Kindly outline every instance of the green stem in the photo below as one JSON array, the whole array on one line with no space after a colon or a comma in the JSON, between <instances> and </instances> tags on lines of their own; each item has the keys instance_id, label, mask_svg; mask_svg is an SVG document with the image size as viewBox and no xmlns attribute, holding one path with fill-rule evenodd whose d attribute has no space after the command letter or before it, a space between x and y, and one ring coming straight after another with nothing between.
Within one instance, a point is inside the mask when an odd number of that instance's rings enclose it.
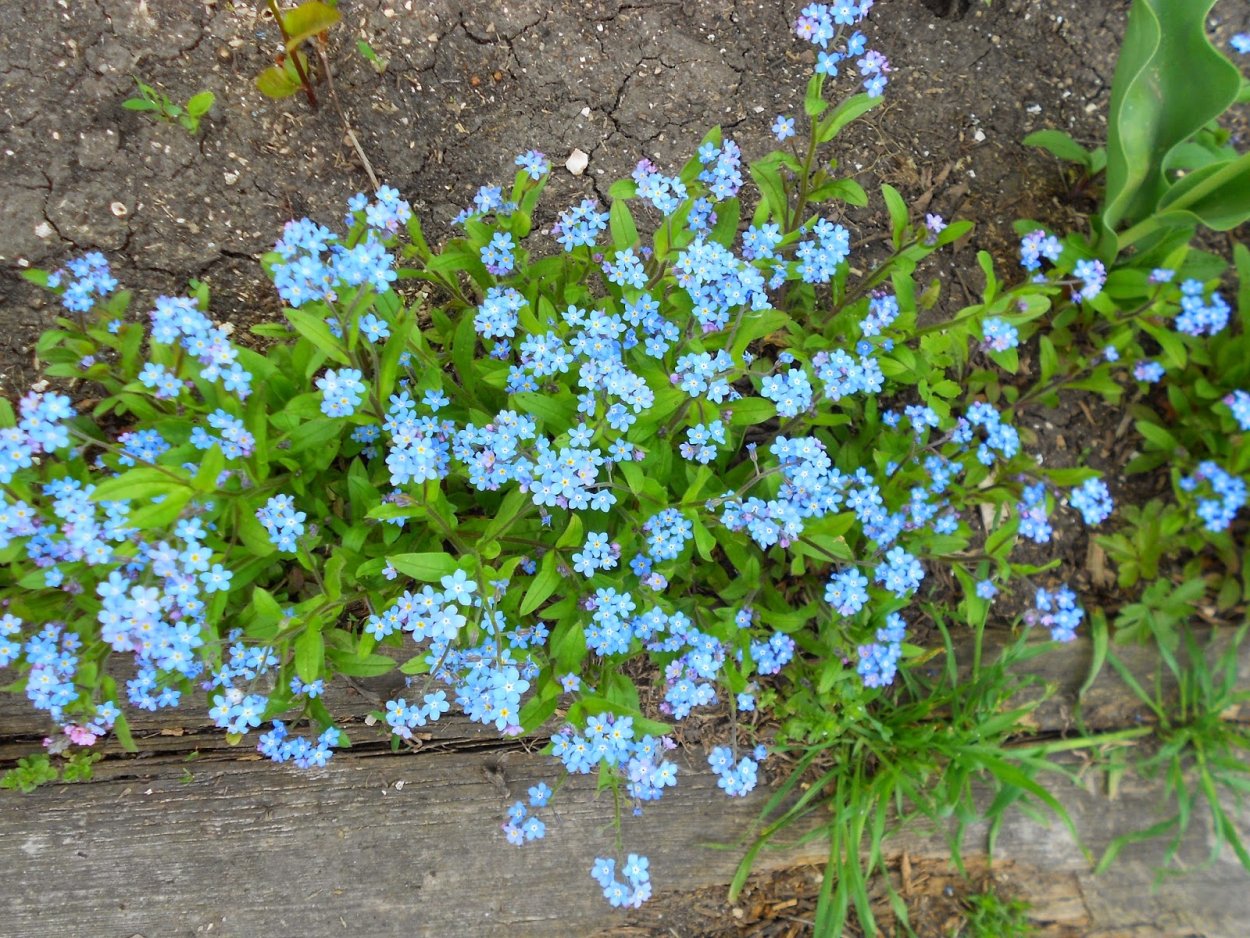
<instances>
[{"instance_id":1,"label":"green stem","mask_svg":"<svg viewBox=\"0 0 1250 938\"><path fill-rule=\"evenodd\" d=\"M319 105L310 80L300 60L298 49L290 49L289 53L298 76L311 106L313 110L317 110ZM290 40L283 21L277 0L267 0L268 6L282 37L284 48L288 47Z\"/></svg>"},{"instance_id":2,"label":"green stem","mask_svg":"<svg viewBox=\"0 0 1250 938\"><path fill-rule=\"evenodd\" d=\"M1159 220L1173 212L1183 211L1219 189L1239 176L1250 172L1250 151L1237 159L1229 162L1218 171L1203 180L1170 204L1157 210L1155 213L1116 236L1116 249L1118 253L1165 227Z\"/></svg>"},{"instance_id":3,"label":"green stem","mask_svg":"<svg viewBox=\"0 0 1250 938\"><path fill-rule=\"evenodd\" d=\"M470 549L456 533L447 520L431 502L428 498L423 498L421 503L431 518L433 518L447 540L452 543L461 554L476 556L476 552Z\"/></svg>"},{"instance_id":4,"label":"green stem","mask_svg":"<svg viewBox=\"0 0 1250 938\"><path fill-rule=\"evenodd\" d=\"M864 278L833 307L831 314L825 317L826 322L838 314L848 306L865 296L888 276L894 264L905 252L919 243L915 238L897 248L892 253Z\"/></svg>"}]
</instances>

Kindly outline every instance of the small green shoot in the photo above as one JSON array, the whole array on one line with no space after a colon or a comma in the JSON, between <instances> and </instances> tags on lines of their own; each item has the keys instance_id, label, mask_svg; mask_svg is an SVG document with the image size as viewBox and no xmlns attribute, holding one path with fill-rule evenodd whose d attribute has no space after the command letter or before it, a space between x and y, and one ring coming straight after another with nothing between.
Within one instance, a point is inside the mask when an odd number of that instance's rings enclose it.
<instances>
[{"instance_id":1,"label":"small green shoot","mask_svg":"<svg viewBox=\"0 0 1250 938\"><path fill-rule=\"evenodd\" d=\"M379 56L369 43L363 39L356 40L356 47L361 56L367 61L379 75L384 74L389 64L389 58Z\"/></svg>"},{"instance_id":2,"label":"small green shoot","mask_svg":"<svg viewBox=\"0 0 1250 938\"><path fill-rule=\"evenodd\" d=\"M209 91L203 91L193 96L183 105L176 104L169 97L136 78L135 80L139 95L128 99L121 104L128 110L148 113L161 120L178 124L191 134L198 133L201 121L211 110L215 103L215 95Z\"/></svg>"},{"instance_id":3,"label":"small green shoot","mask_svg":"<svg viewBox=\"0 0 1250 938\"><path fill-rule=\"evenodd\" d=\"M282 36L284 51L276 64L266 69L257 76L256 85L259 91L269 97L277 99L288 97L303 89L311 107L317 110L318 102L309 73L309 58L300 48L309 40L323 42L327 30L340 21L341 15L334 6L317 0L307 0L286 13L282 12L277 0L267 0L267 6Z\"/></svg>"},{"instance_id":4,"label":"small green shoot","mask_svg":"<svg viewBox=\"0 0 1250 938\"><path fill-rule=\"evenodd\" d=\"M1163 775L1166 797L1175 806L1170 816L1146 829L1118 837L1109 844L1095 871L1104 872L1124 847L1161 837L1169 837L1161 875L1171 872L1188 829L1204 806L1211 819L1213 836L1207 863L1214 862L1225 846L1230 847L1246 870L1250 871L1250 854L1222 797L1229 795L1240 810L1242 796L1250 792L1250 729L1231 718L1238 708L1250 700L1250 690L1238 688L1238 658L1249 623L1240 627L1232 640L1210 665L1207 652L1188 627L1180 630L1183 661L1164 643L1158 645L1162 663L1156 675L1154 691L1147 691L1113 652L1107 658L1133 693L1150 709L1156 721L1154 732L1159 748L1136 763L1136 771L1148 780ZM1176 684L1175 697L1164 692L1162 680L1164 667Z\"/></svg>"},{"instance_id":5,"label":"small green shoot","mask_svg":"<svg viewBox=\"0 0 1250 938\"><path fill-rule=\"evenodd\" d=\"M966 919L964 925L954 933L954 938L1027 938L1035 933L1036 929L1028 920L1029 903L1017 898L1005 899L992 891L970 895L964 901Z\"/></svg>"},{"instance_id":6,"label":"small green shoot","mask_svg":"<svg viewBox=\"0 0 1250 938\"><path fill-rule=\"evenodd\" d=\"M16 767L9 770L0 777L0 788L14 790L29 794L41 786L56 781L58 777L58 770L51 765L49 757L41 753L19 759Z\"/></svg>"}]
</instances>

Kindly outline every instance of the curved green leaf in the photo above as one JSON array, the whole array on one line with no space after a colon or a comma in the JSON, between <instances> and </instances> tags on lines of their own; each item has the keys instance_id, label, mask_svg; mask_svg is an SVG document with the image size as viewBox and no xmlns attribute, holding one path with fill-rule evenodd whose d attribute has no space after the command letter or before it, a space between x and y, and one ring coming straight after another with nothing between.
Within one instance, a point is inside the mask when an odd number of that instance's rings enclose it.
<instances>
[{"instance_id":1,"label":"curved green leaf","mask_svg":"<svg viewBox=\"0 0 1250 938\"><path fill-rule=\"evenodd\" d=\"M1152 215L1169 186L1163 170L1170 152L1227 109L1241 91L1241 74L1207 38L1204 21L1215 0L1136 0L1130 11L1129 22L1113 82L1109 121L1106 199L1101 219L1104 259L1112 259L1119 249L1114 230Z\"/></svg>"},{"instance_id":2,"label":"curved green leaf","mask_svg":"<svg viewBox=\"0 0 1250 938\"><path fill-rule=\"evenodd\" d=\"M324 31L339 22L341 16L338 11L320 0L307 0L293 10L283 15L282 23L288 37L286 45L288 51L293 50L303 42Z\"/></svg>"}]
</instances>

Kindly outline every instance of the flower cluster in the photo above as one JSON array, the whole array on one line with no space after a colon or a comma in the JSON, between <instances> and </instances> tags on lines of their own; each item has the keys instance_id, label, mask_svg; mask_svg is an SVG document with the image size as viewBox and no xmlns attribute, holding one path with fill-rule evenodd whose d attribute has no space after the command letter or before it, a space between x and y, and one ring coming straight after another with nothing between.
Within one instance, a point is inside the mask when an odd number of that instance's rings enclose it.
<instances>
[{"instance_id":1,"label":"flower cluster","mask_svg":"<svg viewBox=\"0 0 1250 938\"><path fill-rule=\"evenodd\" d=\"M1244 480L1228 472L1213 461L1206 460L1201 462L1193 473L1180 479L1180 488L1187 492L1197 492L1203 486L1216 497L1198 499L1197 513L1207 530L1218 532L1227 530L1239 510L1247 503L1247 486Z\"/></svg>"},{"instance_id":2,"label":"flower cluster","mask_svg":"<svg viewBox=\"0 0 1250 938\"><path fill-rule=\"evenodd\" d=\"M859 661L856 668L866 687L883 687L893 682L902 653L902 642L905 636L906 623L896 611L887 616L886 624L877 630L875 642L859 646Z\"/></svg>"},{"instance_id":3,"label":"flower cluster","mask_svg":"<svg viewBox=\"0 0 1250 938\"><path fill-rule=\"evenodd\" d=\"M636 738L632 718L603 713L588 719L583 728L566 727L552 737L552 755L559 759L570 773L586 774L603 765L626 780L626 791L634 802L636 813L641 813L641 802L659 800L665 789L676 784L677 766L662 755L676 747L669 737L656 738L647 734Z\"/></svg>"},{"instance_id":4,"label":"flower cluster","mask_svg":"<svg viewBox=\"0 0 1250 938\"><path fill-rule=\"evenodd\" d=\"M572 555L575 571L589 577L599 570L608 570L616 567L620 554L620 545L612 543L606 533L591 532L587 536L581 551Z\"/></svg>"},{"instance_id":5,"label":"flower cluster","mask_svg":"<svg viewBox=\"0 0 1250 938\"><path fill-rule=\"evenodd\" d=\"M290 495L280 494L270 498L263 507L257 510L256 515L274 546L281 552L295 552L297 543L297 539L305 533L306 512L295 510L294 498Z\"/></svg>"},{"instance_id":6,"label":"flower cluster","mask_svg":"<svg viewBox=\"0 0 1250 938\"><path fill-rule=\"evenodd\" d=\"M1217 291L1213 291L1208 299L1204 297L1205 287L1201 281L1189 279L1181 283L1180 312L1174 320L1174 326L1178 332L1193 336L1213 336L1224 330L1228 324L1230 312L1230 306Z\"/></svg>"},{"instance_id":7,"label":"flower cluster","mask_svg":"<svg viewBox=\"0 0 1250 938\"><path fill-rule=\"evenodd\" d=\"M1080 300L1091 300L1100 293L1106 280L1106 269L1102 262L1096 259L1081 259L1075 264L1073 272L1075 278L1081 282L1081 286L1075 297Z\"/></svg>"},{"instance_id":8,"label":"flower cluster","mask_svg":"<svg viewBox=\"0 0 1250 938\"><path fill-rule=\"evenodd\" d=\"M652 888L650 880L648 858L631 853L627 857L622 872L625 878L624 883L616 877L616 861L610 858L597 858L591 871L591 876L602 889L604 896L613 907L629 907L638 908L651 896Z\"/></svg>"},{"instance_id":9,"label":"flower cluster","mask_svg":"<svg viewBox=\"0 0 1250 938\"><path fill-rule=\"evenodd\" d=\"M717 447L727 444L724 423L719 419L706 424L697 424L687 429L687 441L680 446L680 453L683 458L706 465L715 460L718 452Z\"/></svg>"},{"instance_id":10,"label":"flower cluster","mask_svg":"<svg viewBox=\"0 0 1250 938\"><path fill-rule=\"evenodd\" d=\"M792 418L805 411L812 406L812 388L806 373L800 368L793 368L781 373L775 374L764 379L760 392L761 396L776 403L778 415L784 418Z\"/></svg>"},{"instance_id":11,"label":"flower cluster","mask_svg":"<svg viewBox=\"0 0 1250 938\"><path fill-rule=\"evenodd\" d=\"M1031 626L1041 626L1050 629L1052 641L1069 642L1075 640L1075 631L1084 617L1084 611L1077 602L1076 595L1066 585L1053 590L1038 588L1034 596L1033 607L1025 613L1025 622Z\"/></svg>"},{"instance_id":12,"label":"flower cluster","mask_svg":"<svg viewBox=\"0 0 1250 938\"><path fill-rule=\"evenodd\" d=\"M1021 265L1028 271L1035 272L1041 270L1043 258L1053 264L1058 261L1062 252L1062 245L1058 238L1038 228L1022 238L1020 247Z\"/></svg>"},{"instance_id":13,"label":"flower cluster","mask_svg":"<svg viewBox=\"0 0 1250 938\"><path fill-rule=\"evenodd\" d=\"M340 370L328 369L324 375L316 380L316 385L322 392L321 410L326 415L332 417L350 417L360 405L363 396L367 391L362 379L362 373L357 369L345 368Z\"/></svg>"},{"instance_id":14,"label":"flower cluster","mask_svg":"<svg viewBox=\"0 0 1250 938\"><path fill-rule=\"evenodd\" d=\"M843 616L854 616L868 603L869 596L867 591L869 580L856 569L852 567L834 573L827 585L824 598L836 612Z\"/></svg>"},{"instance_id":15,"label":"flower cluster","mask_svg":"<svg viewBox=\"0 0 1250 938\"><path fill-rule=\"evenodd\" d=\"M1019 518L1019 534L1038 544L1049 543L1053 534L1053 529L1049 522L1049 512L1047 504L1046 486L1044 482L1038 482L1022 487L1021 500L1016 507Z\"/></svg>"},{"instance_id":16,"label":"flower cluster","mask_svg":"<svg viewBox=\"0 0 1250 938\"><path fill-rule=\"evenodd\" d=\"M1222 399L1232 412L1234 418L1242 431L1250 431L1250 393L1239 389L1233 391Z\"/></svg>"},{"instance_id":17,"label":"flower cluster","mask_svg":"<svg viewBox=\"0 0 1250 938\"><path fill-rule=\"evenodd\" d=\"M1113 510L1113 501L1105 482L1100 479L1089 479L1069 494L1068 500L1071 507L1080 512L1086 524L1092 526L1100 524L1108 518Z\"/></svg>"},{"instance_id":18,"label":"flower cluster","mask_svg":"<svg viewBox=\"0 0 1250 938\"><path fill-rule=\"evenodd\" d=\"M1018 454L1020 446L1018 432L1010 424L1003 422L999 413L991 404L978 401L969 407L964 418L959 419L951 436L953 442L970 445L977 437L974 431L978 428L984 432L986 438L976 446L976 459L986 466L993 465L997 459L1007 460Z\"/></svg>"},{"instance_id":19,"label":"flower cluster","mask_svg":"<svg viewBox=\"0 0 1250 938\"><path fill-rule=\"evenodd\" d=\"M598 211L598 203L590 199L587 199L561 213L553 229L558 241L566 251L571 251L580 246L593 246L599 234L607 228L608 213Z\"/></svg>"},{"instance_id":20,"label":"flower cluster","mask_svg":"<svg viewBox=\"0 0 1250 938\"><path fill-rule=\"evenodd\" d=\"M314 738L292 735L282 720L273 720L269 730L258 737L257 751L274 762L278 763L291 762L298 768L305 769L324 767L333 755L333 749L341 743L341 733L336 727L328 727Z\"/></svg>"},{"instance_id":21,"label":"flower cluster","mask_svg":"<svg viewBox=\"0 0 1250 938\"><path fill-rule=\"evenodd\" d=\"M119 282L111 275L108 260L100 252L90 252L67 263L66 270L57 271L49 275L45 284L51 289L62 289L61 300L63 307L72 312L86 312L92 308L97 299L112 294Z\"/></svg>"},{"instance_id":22,"label":"flower cluster","mask_svg":"<svg viewBox=\"0 0 1250 938\"><path fill-rule=\"evenodd\" d=\"M69 398L59 393L31 391L19 401L20 420L17 426L0 429L0 483L8 484L19 470L31 467L40 455L54 453L70 445L68 422L75 412Z\"/></svg>"},{"instance_id":23,"label":"flower cluster","mask_svg":"<svg viewBox=\"0 0 1250 938\"><path fill-rule=\"evenodd\" d=\"M588 199L562 212L549 233L564 251L531 263L531 210L551 163L534 150L518 155L512 192L484 185L457 219L464 233L431 264L429 248L400 253L399 232L420 230L394 188L352 198L342 238L308 219L289 223L267 263L297 334L260 354L235 348L194 299L159 299L145 359L140 324L104 324L91 377L120 366L104 411L132 416L134 424L89 435L66 397L46 392L25 397L0 434L0 544L20 574L0 616L0 666L21 669L19 687L75 741L103 736L122 712L93 672L111 650L134 660L125 698L137 709L172 707L195 686L209 694L213 721L235 737L257 732L262 755L305 768L323 766L344 740L319 700L334 672L383 673L402 661L403 686L372 715L399 746L453 710L511 737L564 714L550 750L566 771L614 783L638 812L677 782L673 723L724 700L735 719L793 684L807 688L822 726L832 705L874 705L903 667L909 603L946 563L985 602L1010 588L1012 538L990 536L985 564L972 550L975 509L1019 488L1018 534L1039 544L1051 540L1047 485L1069 485L1026 454L1010 417L1021 401L987 368L1012 362L1045 297L1082 317L1101 316L1106 269L1081 259L1062 280L1064 243L1040 230L1023 238L1022 265L1039 278L935 329L916 329L915 262L955 234L938 215L908 224L895 258L865 277L851 265L851 231L799 200L788 155L745 166L739 145L715 131L680 174L643 159L612 191L612 213ZM795 30L816 45L819 76L857 68L869 96L882 92L890 66L855 29L871 2L808 5ZM1207 461L1184 480L1210 530L1226 530L1247 498L1244 481ZM1196 282L1151 288L1160 304L1182 296L1176 330L1203 337L1225 328L1228 306ZM652 891L646 858L630 854L619 878L614 860L597 860L592 874L613 905L639 905ZM1038 590L1026 620L1069 642L1085 616L1070 589ZM754 789L766 750L718 747L708 760L724 793L739 797ZM85 311L115 287L98 257L53 276L68 308ZM502 832L513 845L544 838L552 789L543 783L509 808ZM390 288L401 274L444 286L447 303L420 315ZM1089 525L1105 522L1113 506L1106 484L1091 479L1066 495ZM652 667L661 699L647 715L629 678L637 655ZM737 226L740 188L748 177L771 181L750 225ZM631 236L630 196L663 215L654 238ZM1224 399L1243 431L1250 422L1250 395L1238 390ZM1103 352L1110 363L1134 341L1115 331ZM44 621L52 605L75 609L76 622ZM816 727L795 705L794 737ZM788 140L796 121L780 115L773 132ZM423 268L398 272L395 258L416 256ZM964 367L978 344L992 359ZM1163 365L1137 361L1142 377Z\"/></svg>"},{"instance_id":24,"label":"flower cluster","mask_svg":"<svg viewBox=\"0 0 1250 938\"><path fill-rule=\"evenodd\" d=\"M367 286L378 292L385 291L397 277L392 256L381 239L370 228L364 238L349 247L328 229L307 219L287 222L282 238L274 247L279 260L273 267L274 284L284 301L295 309L314 301L336 302L343 287ZM397 220L402 213L397 207L386 210ZM407 203L400 203L409 214Z\"/></svg>"},{"instance_id":25,"label":"flower cluster","mask_svg":"<svg viewBox=\"0 0 1250 938\"><path fill-rule=\"evenodd\" d=\"M718 787L731 797L744 797L755 789L758 779L758 763L756 759L747 756L735 762L732 750L728 747L716 747L710 753L708 759L709 765L718 778Z\"/></svg>"},{"instance_id":26,"label":"flower cluster","mask_svg":"<svg viewBox=\"0 0 1250 938\"><path fill-rule=\"evenodd\" d=\"M553 793L551 788L543 782L529 788L529 805L522 801L516 801L507 812L508 819L502 828L509 843L519 846L543 838L546 833L546 824L535 814L531 814L529 809L537 809L547 806Z\"/></svg>"},{"instance_id":27,"label":"flower cluster","mask_svg":"<svg viewBox=\"0 0 1250 938\"><path fill-rule=\"evenodd\" d=\"M1001 318L991 317L984 320L982 324L986 347L990 350L1000 352L1018 347L1019 342L1018 329Z\"/></svg>"}]
</instances>

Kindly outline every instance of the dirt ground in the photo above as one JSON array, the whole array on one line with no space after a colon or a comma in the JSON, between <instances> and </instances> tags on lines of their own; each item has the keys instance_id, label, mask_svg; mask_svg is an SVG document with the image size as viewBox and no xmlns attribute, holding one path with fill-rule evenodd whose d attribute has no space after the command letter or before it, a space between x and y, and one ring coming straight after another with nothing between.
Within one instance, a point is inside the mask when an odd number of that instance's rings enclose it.
<instances>
[{"instance_id":1,"label":"dirt ground","mask_svg":"<svg viewBox=\"0 0 1250 938\"><path fill-rule=\"evenodd\" d=\"M301 95L277 102L261 96L252 83L280 45L276 26L249 0L3 0L0 17L0 392L18 394L39 375L32 344L58 308L18 275L28 267L54 268L86 249L105 252L123 284L137 290L132 315L197 278L212 286L212 315L241 327L278 316L280 305L256 263L288 219L308 215L333 226L347 197L370 184L329 102L314 112ZM547 153L558 167L535 221L540 229L582 196L600 197L644 155L669 170L685 162L708 126L718 122L752 160L775 147L768 127L778 113L797 114L814 55L789 29L801 3L779 0L339 0L344 21L332 33L328 55L338 97L379 180L398 188L417 210L435 242L480 185L509 182L515 154L534 147ZM1019 143L1032 130L1058 126L1091 146L1103 140L1110 83L1129 0L878 0L865 31L894 67L886 104L842 136L837 159L871 192L883 181L898 187L914 208L974 220L978 227L943 269L946 303L956 309L979 280L972 257L980 248L1011 264L1016 218L1039 218L1059 230L1083 224L1052 157ZM797 935L818 887L802 870L746 896L734 911L718 896L680 897L689 934ZM216 93L217 104L197 135L121 107L139 78L179 102L204 89ZM960 915L943 879L939 891L916 889L929 934L952 934ZM1250 5L1221 0L1209 25L1220 42L1250 27ZM844 218L861 239L879 232L880 202ZM576 177L561 167L574 148L590 155L586 174ZM359 53L362 38L387 65L380 71ZM1037 414L1036 423L1066 425L1080 416ZM659 920L639 918L632 934L649 933Z\"/></svg>"},{"instance_id":2,"label":"dirt ground","mask_svg":"<svg viewBox=\"0 0 1250 938\"><path fill-rule=\"evenodd\" d=\"M345 198L369 184L331 106L313 112L302 96L274 102L256 92L252 78L271 62L279 41L275 25L251 2L223 0L8 0L0 6L0 352L0 389L19 393L37 374L32 342L55 312L47 297L17 278L26 266L53 268L76 253L95 248L109 255L122 282L137 290L136 313L157 294L181 291L192 277L212 285L214 315L244 325L278 314L276 298L260 276L255 257L273 244L285 220L307 214L333 224ZM513 155L533 146L562 164L574 147L590 154L589 168L580 179L559 168L539 224L578 197L600 194L643 155L668 168L684 162L709 124L718 122L738 139L749 159L773 147L768 127L776 114L796 112L813 55L788 30L799 4L772 0L516 0L467 4L449 0L341 0L344 22L333 31L329 53L339 98L378 177L414 203L435 239L479 185L510 180ZM911 0L878 0L868 24L871 40L894 64L887 105L842 140L841 165L867 185L889 180L916 205L978 222L960 265L983 246L1006 258L1014 217L1042 217L1059 226L1078 221L1057 199L1062 190L1053 160L1018 143L1031 130L1058 125L1089 143L1099 140L1126 0L995 0L990 4ZM137 77L180 103L201 89L215 92L218 104L197 135L121 107ZM1222 40L1250 22L1244 5L1227 0L1212 28ZM356 39L365 39L387 66L381 74L356 50ZM876 206L850 216L862 235L873 233ZM954 7L954 16L938 17L928 7Z\"/></svg>"}]
</instances>

